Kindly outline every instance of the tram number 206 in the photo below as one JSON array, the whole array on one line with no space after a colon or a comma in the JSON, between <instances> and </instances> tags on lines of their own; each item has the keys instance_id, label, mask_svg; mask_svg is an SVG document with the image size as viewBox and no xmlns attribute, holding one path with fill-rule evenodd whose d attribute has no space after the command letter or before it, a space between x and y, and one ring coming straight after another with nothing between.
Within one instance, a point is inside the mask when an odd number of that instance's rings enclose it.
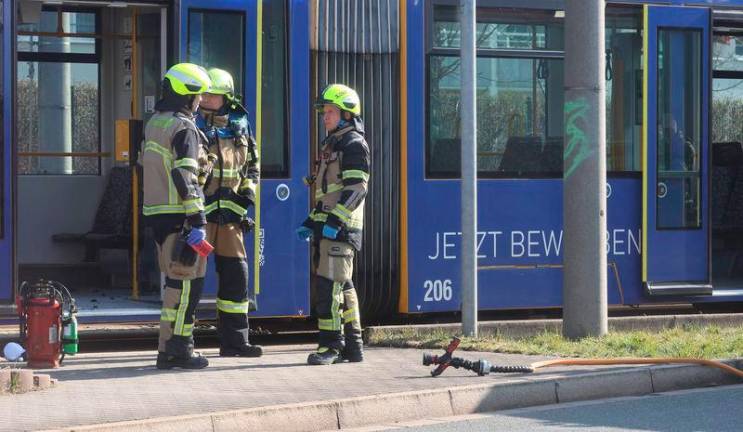
<instances>
[{"instance_id":1,"label":"tram number 206","mask_svg":"<svg viewBox=\"0 0 743 432\"><path fill-rule=\"evenodd\" d=\"M424 299L425 302L431 302L448 301L452 299L452 281L448 279L444 280L426 280L424 283L425 294Z\"/></svg>"}]
</instances>

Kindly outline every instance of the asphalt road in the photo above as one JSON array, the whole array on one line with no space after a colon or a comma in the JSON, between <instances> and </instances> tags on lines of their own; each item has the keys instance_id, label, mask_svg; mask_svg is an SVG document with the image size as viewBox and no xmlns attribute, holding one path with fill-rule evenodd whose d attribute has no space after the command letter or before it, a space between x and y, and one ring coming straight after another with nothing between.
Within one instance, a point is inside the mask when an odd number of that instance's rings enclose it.
<instances>
[{"instance_id":1,"label":"asphalt road","mask_svg":"<svg viewBox=\"0 0 743 432\"><path fill-rule=\"evenodd\" d=\"M633 431L693 432L704 431L743 431L743 385L691 390L637 397L564 404L475 415L425 420L401 424L359 429L367 432L395 430L437 432L476 432L507 431L511 432L558 431L600 431L604 432Z\"/></svg>"}]
</instances>

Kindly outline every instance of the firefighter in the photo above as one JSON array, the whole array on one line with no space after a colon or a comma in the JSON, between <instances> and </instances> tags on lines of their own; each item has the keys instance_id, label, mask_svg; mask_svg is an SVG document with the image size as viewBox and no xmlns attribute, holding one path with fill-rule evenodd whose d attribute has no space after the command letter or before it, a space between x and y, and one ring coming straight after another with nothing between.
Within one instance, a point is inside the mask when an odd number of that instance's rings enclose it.
<instances>
[{"instance_id":1,"label":"firefighter","mask_svg":"<svg viewBox=\"0 0 743 432\"><path fill-rule=\"evenodd\" d=\"M216 161L205 187L205 209L207 221L207 239L215 248L215 261L218 278L217 308L220 343L220 356L261 357L263 347L249 344L248 310L254 305L255 295L248 295L248 265L243 235L253 229L253 221L247 215L248 208L254 204L256 186L259 179L259 163L247 113L235 95L233 77L226 71L212 67L208 72L212 85L204 95L201 104L197 124L206 135L209 142L210 158Z\"/></svg>"},{"instance_id":2,"label":"firefighter","mask_svg":"<svg viewBox=\"0 0 743 432\"><path fill-rule=\"evenodd\" d=\"M199 180L209 169L206 148L206 139L195 125L193 113L197 110L202 95L211 85L206 69L190 63L179 63L170 68L165 75L162 85L162 97L155 106L156 111L146 125L144 146L141 158L143 169L143 211L146 223L153 229L158 247L160 269L166 276L160 324L160 333L157 362L157 369L169 369L175 367L200 370L208 365L207 359L193 352L193 327L196 307L202 294L207 258L199 255L189 246L201 244L206 236L203 192Z\"/></svg>"},{"instance_id":3,"label":"firefighter","mask_svg":"<svg viewBox=\"0 0 743 432\"><path fill-rule=\"evenodd\" d=\"M323 122L328 135L320 145L317 172L306 180L308 184L314 184L316 204L309 216L296 231L299 238L306 241L312 239L316 294L314 304L318 319L319 337L318 350L308 356L308 363L314 365L326 365L342 361L357 362L363 361L363 348L358 298L352 280L354 254L361 249L364 207L370 166L370 153L365 138L359 96L353 89L341 84L333 84L326 87L321 93L315 104L322 115Z\"/></svg>"}]
</instances>

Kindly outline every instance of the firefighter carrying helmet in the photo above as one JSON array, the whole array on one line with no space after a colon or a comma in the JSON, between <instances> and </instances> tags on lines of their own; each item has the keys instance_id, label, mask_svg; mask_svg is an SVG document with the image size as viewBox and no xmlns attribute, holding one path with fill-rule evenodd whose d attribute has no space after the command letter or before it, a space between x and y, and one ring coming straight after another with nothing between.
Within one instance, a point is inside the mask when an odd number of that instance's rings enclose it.
<instances>
[{"instance_id":1,"label":"firefighter carrying helmet","mask_svg":"<svg viewBox=\"0 0 743 432\"><path fill-rule=\"evenodd\" d=\"M164 79L168 80L172 89L175 93L183 96L200 94L206 92L211 85L211 81L207 72L203 67L189 63L178 63L171 67L165 75Z\"/></svg>"},{"instance_id":2,"label":"firefighter carrying helmet","mask_svg":"<svg viewBox=\"0 0 743 432\"><path fill-rule=\"evenodd\" d=\"M359 96L354 90L342 84L332 84L325 87L314 104L320 111L324 105L328 104L336 106L341 110L351 113L353 116L357 116L361 114L361 108Z\"/></svg>"}]
</instances>

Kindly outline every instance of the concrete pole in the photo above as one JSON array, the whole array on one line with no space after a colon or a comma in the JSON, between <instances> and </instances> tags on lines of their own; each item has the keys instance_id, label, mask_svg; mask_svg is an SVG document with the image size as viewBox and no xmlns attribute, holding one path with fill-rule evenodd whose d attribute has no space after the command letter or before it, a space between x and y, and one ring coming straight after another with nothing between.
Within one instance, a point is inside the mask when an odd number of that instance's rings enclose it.
<instances>
[{"instance_id":1,"label":"concrete pole","mask_svg":"<svg viewBox=\"0 0 743 432\"><path fill-rule=\"evenodd\" d=\"M605 99L604 17L605 5L604 0L567 0L565 16L565 127L564 172L564 229L563 336L572 339L607 334L606 186Z\"/></svg>"},{"instance_id":2,"label":"concrete pole","mask_svg":"<svg viewBox=\"0 0 743 432\"><path fill-rule=\"evenodd\" d=\"M168 11L165 7L160 10L161 15L160 36L160 68L161 70L160 77L164 77L167 72L167 45L168 23Z\"/></svg>"},{"instance_id":3,"label":"concrete pole","mask_svg":"<svg viewBox=\"0 0 743 432\"><path fill-rule=\"evenodd\" d=\"M71 72L69 63L38 62L38 71L39 141L39 152L63 152L68 153L72 151L72 117ZM40 169L41 173L62 174L73 174L72 157L40 157ZM64 53L70 52L70 38L52 37L39 37L40 51ZM57 14L41 14L41 28L57 29ZM62 22L65 30L69 30L69 16L64 14Z\"/></svg>"},{"instance_id":4,"label":"concrete pole","mask_svg":"<svg viewBox=\"0 0 743 432\"><path fill-rule=\"evenodd\" d=\"M477 337L477 312L478 308L477 293L477 264L476 243L477 221L477 159L476 146L477 130L476 91L476 44L475 40L476 22L476 0L460 0L459 6L461 35L460 40L461 70L461 123L461 227L462 237L461 266L462 328L464 336Z\"/></svg>"}]
</instances>

